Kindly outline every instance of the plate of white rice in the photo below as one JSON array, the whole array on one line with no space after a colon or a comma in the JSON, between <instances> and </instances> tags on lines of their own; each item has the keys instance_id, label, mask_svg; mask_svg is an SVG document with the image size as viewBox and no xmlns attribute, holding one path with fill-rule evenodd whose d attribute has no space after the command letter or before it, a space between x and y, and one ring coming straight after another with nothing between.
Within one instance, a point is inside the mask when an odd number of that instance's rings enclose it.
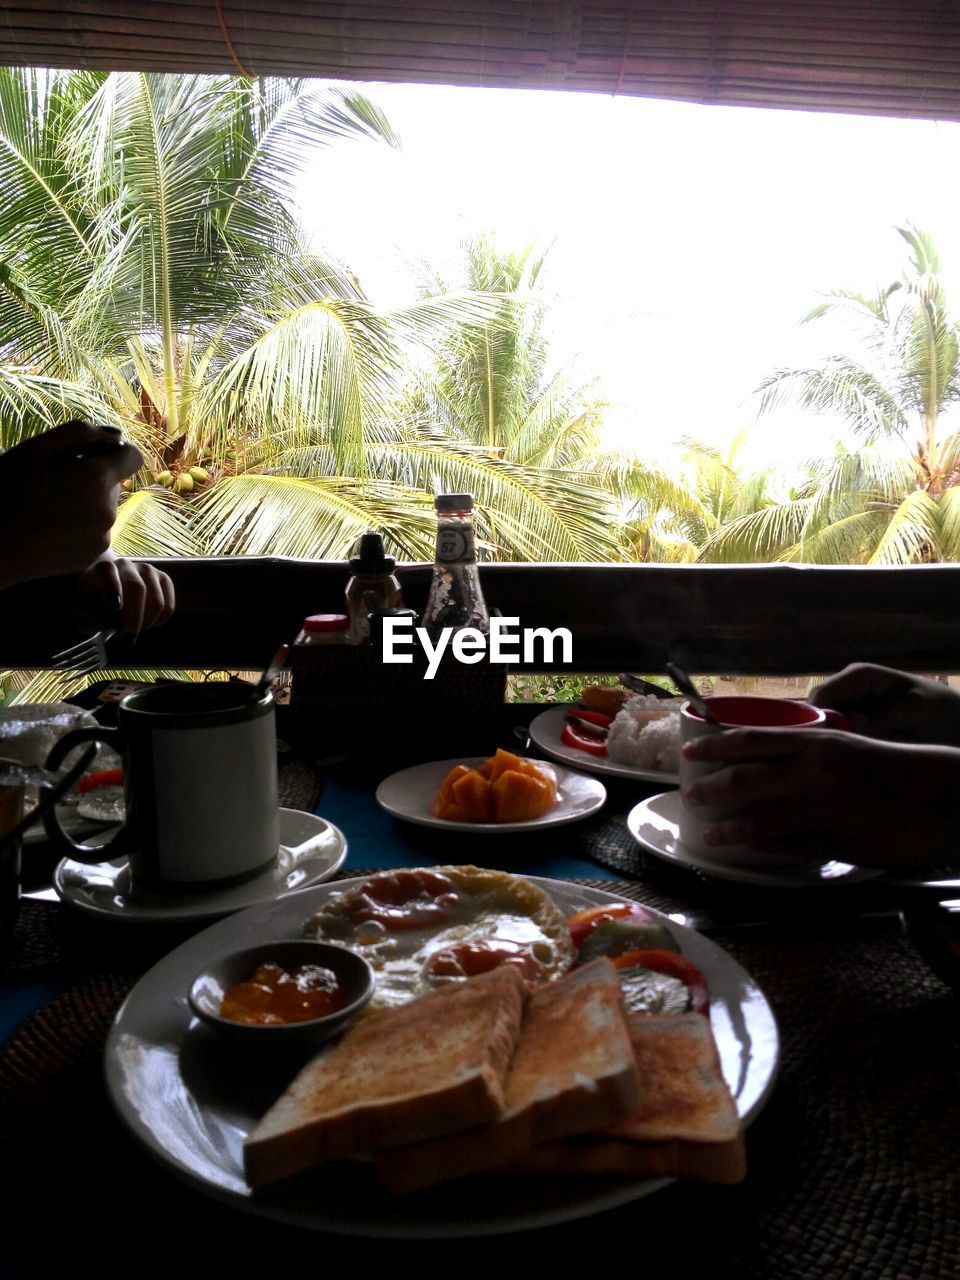
<instances>
[{"instance_id":1,"label":"plate of white rice","mask_svg":"<svg viewBox=\"0 0 960 1280\"><path fill-rule=\"evenodd\" d=\"M679 710L683 698L663 698L642 694L629 698L611 724L607 740L607 756L599 756L569 745L562 740L564 718L568 711L577 711L575 706L561 705L553 707L534 718L529 727L530 737L539 749L548 755L584 772L675 785L679 782L680 719Z\"/></svg>"}]
</instances>

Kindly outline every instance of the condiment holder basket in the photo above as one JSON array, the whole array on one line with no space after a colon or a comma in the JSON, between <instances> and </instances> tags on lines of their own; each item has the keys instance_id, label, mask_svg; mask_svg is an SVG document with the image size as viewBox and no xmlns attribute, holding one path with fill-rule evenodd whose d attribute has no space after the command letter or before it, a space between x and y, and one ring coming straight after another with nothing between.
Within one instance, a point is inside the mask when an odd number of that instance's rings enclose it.
<instances>
[{"instance_id":1,"label":"condiment holder basket","mask_svg":"<svg viewBox=\"0 0 960 1280\"><path fill-rule=\"evenodd\" d=\"M424 654L414 651L412 664L384 664L379 646L292 646L290 657L291 680L290 719L294 737L317 744L339 742L376 751L378 734L404 732L420 737L428 727L434 733L439 748L445 727L464 722L482 733L488 723L492 729L504 704L507 668L504 664L485 661L470 665L460 663L450 654L444 655L433 679L426 679L427 662Z\"/></svg>"}]
</instances>

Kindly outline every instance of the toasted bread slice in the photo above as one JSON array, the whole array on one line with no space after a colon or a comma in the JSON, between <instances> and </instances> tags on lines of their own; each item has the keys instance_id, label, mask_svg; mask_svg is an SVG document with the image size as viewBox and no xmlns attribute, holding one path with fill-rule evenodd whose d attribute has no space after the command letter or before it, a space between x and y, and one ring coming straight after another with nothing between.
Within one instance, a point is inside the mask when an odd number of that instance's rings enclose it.
<instances>
[{"instance_id":1,"label":"toasted bread slice","mask_svg":"<svg viewBox=\"0 0 960 1280\"><path fill-rule=\"evenodd\" d=\"M451 1132L495 1118L505 1105L503 1082L519 1035L525 990L518 968L507 965L466 981L450 984L418 1000L362 1019L335 1046L305 1067L244 1143L244 1164L248 1182L255 1188L283 1179L318 1163Z\"/></svg>"},{"instance_id":2,"label":"toasted bread slice","mask_svg":"<svg viewBox=\"0 0 960 1280\"><path fill-rule=\"evenodd\" d=\"M634 1110L639 1100L639 1078L627 1030L618 975L609 960L602 959L578 969L559 981L537 989L527 1001L519 1040L505 1083L505 1109L498 1121L444 1138L377 1153L376 1165L387 1187L394 1192L406 1192L500 1165L553 1138L597 1129Z\"/></svg>"},{"instance_id":3,"label":"toasted bread slice","mask_svg":"<svg viewBox=\"0 0 960 1280\"><path fill-rule=\"evenodd\" d=\"M626 1174L639 1177L683 1177L707 1182L736 1183L746 1175L746 1162L741 1129L735 1102L724 1079L708 1019L696 1012L682 1015L630 1016L629 1029L641 1080L642 1098L638 1109L598 1134L562 1143L552 1143L530 1153L504 1172L523 1174Z\"/></svg>"},{"instance_id":4,"label":"toasted bread slice","mask_svg":"<svg viewBox=\"0 0 960 1280\"><path fill-rule=\"evenodd\" d=\"M728 1141L740 1133L740 1125L735 1103L723 1076L720 1060L708 1018L697 1012L678 1015L634 1016L628 1017L629 1033L643 1084L641 1105L636 1111L607 1129L609 1135L634 1141L687 1139L693 1141Z\"/></svg>"}]
</instances>

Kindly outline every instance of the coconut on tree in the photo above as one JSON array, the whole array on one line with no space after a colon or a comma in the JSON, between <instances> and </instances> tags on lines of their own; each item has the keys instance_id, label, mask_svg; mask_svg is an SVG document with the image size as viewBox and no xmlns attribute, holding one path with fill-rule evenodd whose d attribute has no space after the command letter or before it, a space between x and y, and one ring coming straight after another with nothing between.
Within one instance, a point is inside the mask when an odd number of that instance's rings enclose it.
<instances>
[{"instance_id":1,"label":"coconut on tree","mask_svg":"<svg viewBox=\"0 0 960 1280\"><path fill-rule=\"evenodd\" d=\"M960 401L960 320L949 308L940 261L931 237L914 227L898 229L909 251L902 276L872 296L845 290L834 291L805 318L810 322L829 315L849 322L850 348L811 368L777 370L764 382L761 412L790 401L810 410L838 416L850 430L853 443L838 445L833 456L810 462L807 476L790 498L730 521L708 539L699 556L703 561L800 561L825 564L907 564L960 560L960 432L951 413Z\"/></svg>"}]
</instances>

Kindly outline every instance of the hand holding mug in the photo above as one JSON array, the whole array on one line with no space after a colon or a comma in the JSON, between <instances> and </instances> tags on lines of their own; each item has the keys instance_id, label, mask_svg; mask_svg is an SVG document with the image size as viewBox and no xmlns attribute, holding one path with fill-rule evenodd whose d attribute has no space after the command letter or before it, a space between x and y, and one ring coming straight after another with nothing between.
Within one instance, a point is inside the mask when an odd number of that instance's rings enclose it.
<instances>
[{"instance_id":1,"label":"hand holding mug","mask_svg":"<svg viewBox=\"0 0 960 1280\"><path fill-rule=\"evenodd\" d=\"M772 868L785 859L821 862L835 857L860 865L915 871L955 862L960 848L960 822L953 815L948 801L960 785L960 749L939 746L889 743L813 725L801 728L734 728L687 740L682 748L681 775L684 813L696 814L703 848L710 856L737 861L747 858Z\"/></svg>"},{"instance_id":2,"label":"hand holding mug","mask_svg":"<svg viewBox=\"0 0 960 1280\"><path fill-rule=\"evenodd\" d=\"M940 681L873 664L856 663L831 676L814 690L810 700L815 706L836 708L847 714L853 731L872 737L896 741L960 746L960 694Z\"/></svg>"}]
</instances>

